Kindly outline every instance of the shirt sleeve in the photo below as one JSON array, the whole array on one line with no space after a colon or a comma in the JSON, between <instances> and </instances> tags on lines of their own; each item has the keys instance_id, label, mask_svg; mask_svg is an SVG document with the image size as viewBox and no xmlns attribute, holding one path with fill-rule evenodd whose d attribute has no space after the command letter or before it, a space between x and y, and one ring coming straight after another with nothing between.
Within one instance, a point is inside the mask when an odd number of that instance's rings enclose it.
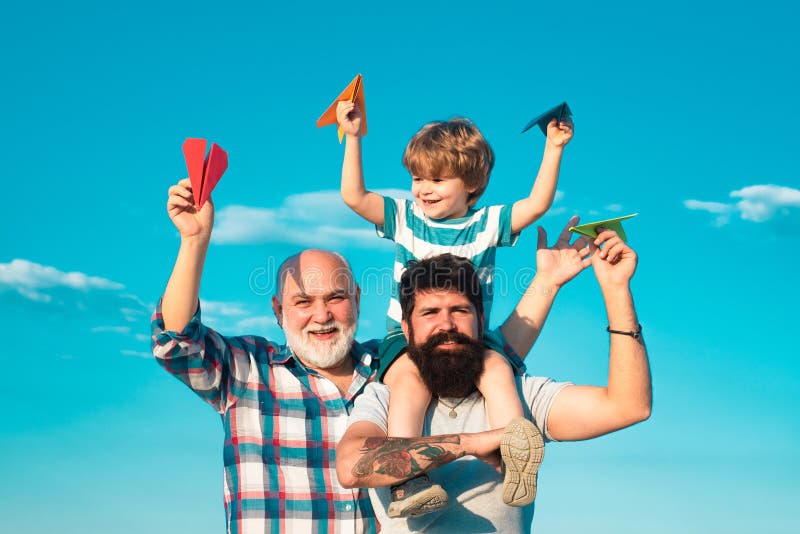
<instances>
[{"instance_id":1,"label":"shirt sleeve","mask_svg":"<svg viewBox=\"0 0 800 534\"><path fill-rule=\"evenodd\" d=\"M181 332L165 330L160 301L151 319L152 340L152 351L158 362L164 369L186 385L221 414L240 397L246 387L251 364L250 355L255 353L253 338L227 338L202 324L199 306L191 320Z\"/></svg>"},{"instance_id":2,"label":"shirt sleeve","mask_svg":"<svg viewBox=\"0 0 800 534\"><path fill-rule=\"evenodd\" d=\"M511 222L513 205L503 205L499 211L498 222L498 246L515 246L521 232L513 233L511 231L512 226Z\"/></svg>"},{"instance_id":3,"label":"shirt sleeve","mask_svg":"<svg viewBox=\"0 0 800 534\"><path fill-rule=\"evenodd\" d=\"M367 421L375 424L385 431L388 429L388 413L389 393L388 389L385 385L374 382L367 385L362 394L357 397L348 420L348 426L361 421Z\"/></svg>"},{"instance_id":4,"label":"shirt sleeve","mask_svg":"<svg viewBox=\"0 0 800 534\"><path fill-rule=\"evenodd\" d=\"M540 377L526 376L522 378L522 391L525 402L530 409L532 417L538 428L541 430L546 441L555 441L549 433L547 429L547 419L553 403L559 392L566 387L573 384L570 382L557 382L550 378Z\"/></svg>"},{"instance_id":5,"label":"shirt sleeve","mask_svg":"<svg viewBox=\"0 0 800 534\"><path fill-rule=\"evenodd\" d=\"M377 236L394 241L398 225L397 218L401 210L403 206L399 205L405 202L403 199L395 199L384 196L384 225L375 225Z\"/></svg>"}]
</instances>

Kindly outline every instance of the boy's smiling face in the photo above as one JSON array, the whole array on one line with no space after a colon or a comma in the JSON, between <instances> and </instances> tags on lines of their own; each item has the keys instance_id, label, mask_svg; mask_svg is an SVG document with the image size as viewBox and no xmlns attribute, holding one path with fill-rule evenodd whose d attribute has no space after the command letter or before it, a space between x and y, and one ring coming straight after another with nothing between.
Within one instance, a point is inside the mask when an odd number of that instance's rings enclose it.
<instances>
[{"instance_id":1,"label":"boy's smiling face","mask_svg":"<svg viewBox=\"0 0 800 534\"><path fill-rule=\"evenodd\" d=\"M454 176L427 178L412 176L412 195L426 216L432 219L450 219L462 217L467 214L468 208L469 195L474 192L474 188L469 189L461 178Z\"/></svg>"}]
</instances>

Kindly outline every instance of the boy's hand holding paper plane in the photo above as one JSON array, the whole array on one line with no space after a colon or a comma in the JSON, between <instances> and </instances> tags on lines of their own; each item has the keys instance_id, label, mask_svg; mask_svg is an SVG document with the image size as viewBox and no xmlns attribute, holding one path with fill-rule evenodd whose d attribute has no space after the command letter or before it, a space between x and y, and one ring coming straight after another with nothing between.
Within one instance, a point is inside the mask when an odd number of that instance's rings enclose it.
<instances>
[{"instance_id":1,"label":"boy's hand holding paper plane","mask_svg":"<svg viewBox=\"0 0 800 534\"><path fill-rule=\"evenodd\" d=\"M362 119L362 113L358 106L355 102L345 101L338 101L336 111L337 121L339 125L339 130L349 136L356 136L360 135Z\"/></svg>"},{"instance_id":2,"label":"boy's hand holding paper plane","mask_svg":"<svg viewBox=\"0 0 800 534\"><path fill-rule=\"evenodd\" d=\"M525 132L534 126L539 126L543 134L548 135L548 127L555 118L557 125L563 123L572 125L572 113L567 103L565 102L550 109L533 119L523 128L521 133Z\"/></svg>"},{"instance_id":3,"label":"boy's hand holding paper plane","mask_svg":"<svg viewBox=\"0 0 800 534\"><path fill-rule=\"evenodd\" d=\"M352 108L360 110L360 128L361 136L366 135L367 131L366 109L365 104L363 83L361 74L358 74L318 119L316 123L317 127L321 127L333 124L340 124L338 130L339 142L341 143L345 132L341 125L342 123L337 121L337 114L338 104L343 101L357 104ZM355 119L351 109L347 116L354 124Z\"/></svg>"}]
</instances>

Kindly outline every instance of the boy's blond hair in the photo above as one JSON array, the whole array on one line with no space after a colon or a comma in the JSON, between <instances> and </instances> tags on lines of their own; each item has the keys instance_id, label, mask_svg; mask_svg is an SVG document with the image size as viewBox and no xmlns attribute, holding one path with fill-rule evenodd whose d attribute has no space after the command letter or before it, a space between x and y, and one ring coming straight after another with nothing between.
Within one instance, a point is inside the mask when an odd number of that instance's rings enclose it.
<instances>
[{"instance_id":1,"label":"boy's blond hair","mask_svg":"<svg viewBox=\"0 0 800 534\"><path fill-rule=\"evenodd\" d=\"M473 206L485 191L494 162L494 155L490 146L478 129L471 121L465 118L455 118L448 121L434 121L423 126L410 140L404 154L403 164L412 175L423 178L431 178L453 176L461 178L467 188L476 189L468 198L468 205Z\"/></svg>"}]
</instances>

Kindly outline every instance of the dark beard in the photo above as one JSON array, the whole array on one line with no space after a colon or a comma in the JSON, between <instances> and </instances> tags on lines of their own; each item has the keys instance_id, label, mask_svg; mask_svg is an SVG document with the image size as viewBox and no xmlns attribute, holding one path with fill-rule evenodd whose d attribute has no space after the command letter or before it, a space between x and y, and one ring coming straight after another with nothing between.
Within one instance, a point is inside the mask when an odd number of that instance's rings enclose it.
<instances>
[{"instance_id":1,"label":"dark beard","mask_svg":"<svg viewBox=\"0 0 800 534\"><path fill-rule=\"evenodd\" d=\"M422 345L410 343L407 348L409 356L419 369L421 377L432 394L439 397L449 397L462 398L467 396L476 390L476 383L483 372L485 345L463 334L456 332L444 332L432 336ZM448 341L452 341L460 345L447 349L440 349L439 345ZM413 331L409 330L409 337L413 338Z\"/></svg>"}]
</instances>

